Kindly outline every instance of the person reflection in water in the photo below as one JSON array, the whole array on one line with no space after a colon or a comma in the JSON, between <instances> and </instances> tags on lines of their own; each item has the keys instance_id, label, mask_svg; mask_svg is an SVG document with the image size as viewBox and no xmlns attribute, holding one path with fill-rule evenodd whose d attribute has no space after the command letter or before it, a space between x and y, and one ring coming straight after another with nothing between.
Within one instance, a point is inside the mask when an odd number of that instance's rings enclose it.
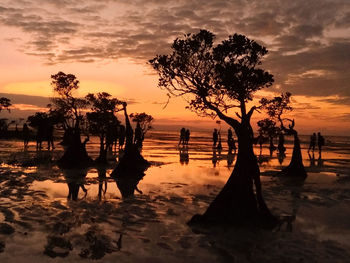
<instances>
[{"instance_id":1,"label":"person reflection in water","mask_svg":"<svg viewBox=\"0 0 350 263\"><path fill-rule=\"evenodd\" d=\"M234 163L235 157L237 155L230 153L228 153L227 158L227 166L228 168L232 167L233 161Z\"/></svg>"},{"instance_id":2,"label":"person reflection in water","mask_svg":"<svg viewBox=\"0 0 350 263\"><path fill-rule=\"evenodd\" d=\"M320 155L317 161L317 165L319 168L323 167L324 163L324 161L321 157L321 155Z\"/></svg>"},{"instance_id":3,"label":"person reflection in water","mask_svg":"<svg viewBox=\"0 0 350 263\"><path fill-rule=\"evenodd\" d=\"M314 152L310 153L312 154L308 153L310 163L310 167L315 167L315 159Z\"/></svg>"},{"instance_id":4,"label":"person reflection in water","mask_svg":"<svg viewBox=\"0 0 350 263\"><path fill-rule=\"evenodd\" d=\"M218 162L218 158L216 148L213 148L213 152L212 159L213 167L215 168Z\"/></svg>"},{"instance_id":5,"label":"person reflection in water","mask_svg":"<svg viewBox=\"0 0 350 263\"><path fill-rule=\"evenodd\" d=\"M79 199L78 198L80 188L82 189L85 194L84 197L85 198L87 194L87 190L84 185L87 172L87 169L65 169L64 171L63 169L64 176L66 180L68 187L68 192L67 199L75 201Z\"/></svg>"},{"instance_id":6,"label":"person reflection in water","mask_svg":"<svg viewBox=\"0 0 350 263\"><path fill-rule=\"evenodd\" d=\"M186 147L181 147L179 150L180 157L180 161L181 165L188 165L189 161L189 157L188 148Z\"/></svg>"},{"instance_id":7,"label":"person reflection in water","mask_svg":"<svg viewBox=\"0 0 350 263\"><path fill-rule=\"evenodd\" d=\"M101 166L97 168L98 174L99 187L98 196L99 201L101 201L102 197L102 194L105 195L107 190L107 183L106 172L106 168Z\"/></svg>"}]
</instances>

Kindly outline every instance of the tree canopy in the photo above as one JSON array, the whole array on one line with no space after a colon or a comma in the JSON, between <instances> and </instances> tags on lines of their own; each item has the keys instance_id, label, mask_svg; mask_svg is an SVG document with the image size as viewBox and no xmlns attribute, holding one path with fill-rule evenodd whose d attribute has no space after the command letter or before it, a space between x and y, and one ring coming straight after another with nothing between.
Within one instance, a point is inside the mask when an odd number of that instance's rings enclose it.
<instances>
[{"instance_id":1,"label":"tree canopy","mask_svg":"<svg viewBox=\"0 0 350 263\"><path fill-rule=\"evenodd\" d=\"M1 97L0 100L0 112L4 109L8 110L9 111L11 110L8 108L12 105L10 99L9 99L5 97Z\"/></svg>"},{"instance_id":2,"label":"tree canopy","mask_svg":"<svg viewBox=\"0 0 350 263\"><path fill-rule=\"evenodd\" d=\"M166 89L171 96L185 96L189 103L188 108L200 115L218 116L232 126L238 126L237 118L228 117L227 111L232 108L239 108L241 112L236 114L241 121L249 121L255 107L248 110L246 108L246 103L252 99L255 92L261 89L271 86L273 82L273 76L259 67L262 59L267 53L266 48L243 35L235 34L218 44L214 45L215 35L207 30L202 30L196 34L187 34L182 38L177 38L172 45L172 53L168 55L159 55L149 61L152 66L159 73L159 86Z\"/></svg>"},{"instance_id":3,"label":"tree canopy","mask_svg":"<svg viewBox=\"0 0 350 263\"><path fill-rule=\"evenodd\" d=\"M144 112L142 113L134 113L130 114L130 118L131 118L133 122L138 123L139 123L143 134L144 136L148 130L152 129L152 123L154 120L154 118L150 115Z\"/></svg>"},{"instance_id":4,"label":"tree canopy","mask_svg":"<svg viewBox=\"0 0 350 263\"><path fill-rule=\"evenodd\" d=\"M51 76L52 81L51 84L57 96L51 99L52 102L51 107L51 111L58 115L63 122L63 126L65 129L69 127L73 128L74 126L75 128L79 127L83 119L82 109L87 108L87 101L82 98L78 98L74 96L73 91L79 89L79 82L74 74L66 74L62 72L58 72L57 74Z\"/></svg>"},{"instance_id":5,"label":"tree canopy","mask_svg":"<svg viewBox=\"0 0 350 263\"><path fill-rule=\"evenodd\" d=\"M89 131L93 134L104 137L110 128L111 127L119 124L120 122L115 115L115 112L121 110L117 107L123 103L119 100L111 97L111 95L105 92L94 94L89 94L85 97L87 101L91 107L91 111L86 114L89 126Z\"/></svg>"}]
</instances>

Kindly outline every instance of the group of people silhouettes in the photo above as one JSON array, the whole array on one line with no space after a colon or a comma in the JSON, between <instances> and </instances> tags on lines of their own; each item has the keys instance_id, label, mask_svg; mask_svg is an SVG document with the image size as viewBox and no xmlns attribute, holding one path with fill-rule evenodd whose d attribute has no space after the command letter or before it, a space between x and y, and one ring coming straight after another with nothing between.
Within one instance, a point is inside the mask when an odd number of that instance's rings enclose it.
<instances>
[{"instance_id":1,"label":"group of people silhouettes","mask_svg":"<svg viewBox=\"0 0 350 263\"><path fill-rule=\"evenodd\" d=\"M46 123L42 122L37 128L36 139L36 149L41 151L42 147L42 143L43 141L47 141L47 146L48 150L52 149L52 151L55 147L54 146L54 127L55 126L50 123ZM27 149L30 138L30 130L27 124L25 122L22 129L22 139L23 137L24 148Z\"/></svg>"},{"instance_id":2,"label":"group of people silhouettes","mask_svg":"<svg viewBox=\"0 0 350 263\"><path fill-rule=\"evenodd\" d=\"M181 128L180 133L180 137L179 144L177 145L181 145L183 146L188 145L190 138L190 130L183 127L184 128Z\"/></svg>"},{"instance_id":3,"label":"group of people silhouettes","mask_svg":"<svg viewBox=\"0 0 350 263\"><path fill-rule=\"evenodd\" d=\"M222 151L222 146L221 133L219 129L219 131L215 128L212 135L213 144L213 148L215 148L220 151L221 149ZM236 153L236 149L235 140L233 136L233 133L231 128L228 129L227 137L228 153L231 154L232 154L233 150L235 154Z\"/></svg>"},{"instance_id":4,"label":"group of people silhouettes","mask_svg":"<svg viewBox=\"0 0 350 263\"><path fill-rule=\"evenodd\" d=\"M322 152L322 146L326 145L325 144L325 140L323 136L322 136L320 132L318 132L317 135L314 132L310 137L310 144L308 150L308 154L310 151L315 152L316 142L318 147L319 153L320 156Z\"/></svg>"}]
</instances>

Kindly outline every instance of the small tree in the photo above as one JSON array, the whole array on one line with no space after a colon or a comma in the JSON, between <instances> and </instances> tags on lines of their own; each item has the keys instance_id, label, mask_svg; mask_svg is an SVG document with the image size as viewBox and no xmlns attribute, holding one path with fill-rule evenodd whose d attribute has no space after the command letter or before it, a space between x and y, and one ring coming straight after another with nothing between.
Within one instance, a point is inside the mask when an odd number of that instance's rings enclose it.
<instances>
[{"instance_id":1,"label":"small tree","mask_svg":"<svg viewBox=\"0 0 350 263\"><path fill-rule=\"evenodd\" d=\"M111 98L110 94L103 92L95 95L93 94L88 94L86 97L87 101L90 103L92 112L87 113L87 118L89 126L89 130L92 134L97 135L100 139L100 152L99 157L96 159L101 162L107 162L107 150L109 146L107 140L107 136L108 132L112 129L116 129L120 122L115 115L115 113L118 109L117 107L123 103L115 98Z\"/></svg>"},{"instance_id":2,"label":"small tree","mask_svg":"<svg viewBox=\"0 0 350 263\"><path fill-rule=\"evenodd\" d=\"M181 39L176 39L172 45L172 52L168 55L158 55L149 62L159 74L159 87L164 88L173 96L185 96L189 102L188 108L200 115L218 117L234 129L238 138L238 151L237 160L233 171L225 186L211 204L203 215L195 215L189 223L202 222L223 222L243 224L250 223L257 223L271 226L276 223L276 219L271 214L264 201L261 189L260 172L256 156L253 151L253 132L250 121L257 106L247 109L247 102L252 100L254 93L264 88L271 86L273 82L273 76L259 67L263 57L267 52L266 48L242 35L236 34L214 46L215 35L208 31L202 30L196 34L187 34ZM240 111L229 116L229 109L236 108Z\"/></svg>"},{"instance_id":3,"label":"small tree","mask_svg":"<svg viewBox=\"0 0 350 263\"><path fill-rule=\"evenodd\" d=\"M0 112L4 109L8 110L10 113L10 108L8 108L12 105L10 99L9 99L5 97L1 97L0 100Z\"/></svg>"},{"instance_id":4,"label":"small tree","mask_svg":"<svg viewBox=\"0 0 350 263\"><path fill-rule=\"evenodd\" d=\"M56 114L63 123L61 124L65 130L65 138L68 147L59 162L60 165L67 168L81 165L85 166L91 162L86 151L85 145L88 140L88 137L82 144L81 139L81 130L84 119L84 115L81 111L87 107L87 102L85 99L74 97L73 92L79 88L79 82L74 74L66 74L62 72L58 72L57 74L51 76L52 81L51 84L57 97L52 98L51 110L52 114Z\"/></svg>"},{"instance_id":5,"label":"small tree","mask_svg":"<svg viewBox=\"0 0 350 263\"><path fill-rule=\"evenodd\" d=\"M276 122L274 120L267 118L264 119L257 122L259 135L265 137L269 139L269 145L270 151L272 151L276 149L276 148L273 143L273 139L278 135L280 131L279 127L276 126Z\"/></svg>"},{"instance_id":6,"label":"small tree","mask_svg":"<svg viewBox=\"0 0 350 263\"><path fill-rule=\"evenodd\" d=\"M140 138L140 142L139 143L141 147L142 145L142 143L147 132L149 130L153 128L152 125L153 120L154 122L154 118L150 115L149 115L144 112L142 113L134 113L130 114L130 116L131 120L139 125L141 130ZM136 136L136 129L135 131L135 138Z\"/></svg>"},{"instance_id":7,"label":"small tree","mask_svg":"<svg viewBox=\"0 0 350 263\"><path fill-rule=\"evenodd\" d=\"M282 118L283 114L292 110L292 107L290 106L291 100L290 102L291 93L287 92L271 99L262 98L261 102L263 106L267 111L267 112L270 117L279 121L281 130L287 135L294 135L294 143L292 156L290 164L282 170L282 174L289 176L305 178L307 175L305 168L302 161L302 157L299 137L298 136L298 132L294 129L295 123L294 119ZM285 127L285 122L289 123L288 124L288 128Z\"/></svg>"},{"instance_id":8,"label":"small tree","mask_svg":"<svg viewBox=\"0 0 350 263\"><path fill-rule=\"evenodd\" d=\"M58 72L57 74L51 76L52 81L51 84L57 97L51 98L52 104L48 104L51 106L51 111L55 112L58 116L59 113L63 118L64 123L63 127L66 129L70 128L74 128L80 132L82 122L84 117L81 111L87 107L87 101L84 99L75 97L73 93L79 88L79 82L74 74L66 74L62 72Z\"/></svg>"}]
</instances>

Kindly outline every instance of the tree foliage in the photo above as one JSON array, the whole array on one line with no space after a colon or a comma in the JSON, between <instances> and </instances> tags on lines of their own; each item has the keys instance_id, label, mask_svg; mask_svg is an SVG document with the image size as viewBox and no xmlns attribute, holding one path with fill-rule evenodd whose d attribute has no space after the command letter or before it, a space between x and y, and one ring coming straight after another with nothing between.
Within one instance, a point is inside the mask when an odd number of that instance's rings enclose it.
<instances>
[{"instance_id":1,"label":"tree foliage","mask_svg":"<svg viewBox=\"0 0 350 263\"><path fill-rule=\"evenodd\" d=\"M47 113L43 112L37 112L33 115L29 116L27 120L30 126L34 128L38 128L38 127L43 125L47 123L49 120L49 115Z\"/></svg>"},{"instance_id":2,"label":"tree foliage","mask_svg":"<svg viewBox=\"0 0 350 263\"><path fill-rule=\"evenodd\" d=\"M0 112L4 109L8 110L9 111L11 110L8 108L12 105L10 99L9 99L5 97L1 97L0 100Z\"/></svg>"},{"instance_id":3,"label":"tree foliage","mask_svg":"<svg viewBox=\"0 0 350 263\"><path fill-rule=\"evenodd\" d=\"M83 120L82 110L87 107L87 101L82 98L78 98L74 96L73 92L79 88L79 82L74 74L66 74L62 72L58 72L57 74L51 76L52 81L51 84L57 96L51 99L52 102L51 107L51 111L64 122L62 124L65 129L70 128L79 128L79 127Z\"/></svg>"},{"instance_id":4,"label":"tree foliage","mask_svg":"<svg viewBox=\"0 0 350 263\"><path fill-rule=\"evenodd\" d=\"M89 126L89 130L94 134L100 136L105 136L109 128L112 126L118 125L120 123L115 114L116 111L119 111L118 106L122 105L122 101L111 97L111 95L105 92L94 94L89 94L85 97L91 107L91 112L86 113Z\"/></svg>"},{"instance_id":5,"label":"tree foliage","mask_svg":"<svg viewBox=\"0 0 350 263\"><path fill-rule=\"evenodd\" d=\"M292 106L290 105L291 103L291 93L287 92L283 93L279 96L277 96L271 99L264 98L260 100L260 104L261 103L263 108L267 111L267 113L272 120L278 120L281 124L283 127L283 120L287 120L291 121L292 120L282 118L282 115L293 110Z\"/></svg>"},{"instance_id":6,"label":"tree foliage","mask_svg":"<svg viewBox=\"0 0 350 263\"><path fill-rule=\"evenodd\" d=\"M130 114L130 118L131 118L133 122L138 123L139 123L143 134L144 136L147 132L147 131L153 128L152 125L153 120L154 122L154 118L150 115L149 115L144 112L142 113L134 113Z\"/></svg>"},{"instance_id":7,"label":"tree foliage","mask_svg":"<svg viewBox=\"0 0 350 263\"><path fill-rule=\"evenodd\" d=\"M259 134L265 137L272 138L278 135L280 131L280 128L276 126L276 122L274 120L267 118L264 119L259 121L258 120L257 124L259 128L258 130Z\"/></svg>"},{"instance_id":8,"label":"tree foliage","mask_svg":"<svg viewBox=\"0 0 350 263\"><path fill-rule=\"evenodd\" d=\"M214 46L215 35L208 31L202 30L196 34L188 34L181 38L176 39L172 46L172 53L168 55L158 55L149 62L159 74L159 86L166 89L170 95L177 96L186 95L189 103L189 108L200 115L218 116L231 124L233 120L229 120L225 114L228 109L238 107L241 111L240 118L249 120L254 108L247 112L246 107L246 102L252 100L254 93L263 88L271 86L273 82L273 76L259 67L263 56L267 54L267 50L262 46L243 35L235 34L218 44Z\"/></svg>"}]
</instances>

